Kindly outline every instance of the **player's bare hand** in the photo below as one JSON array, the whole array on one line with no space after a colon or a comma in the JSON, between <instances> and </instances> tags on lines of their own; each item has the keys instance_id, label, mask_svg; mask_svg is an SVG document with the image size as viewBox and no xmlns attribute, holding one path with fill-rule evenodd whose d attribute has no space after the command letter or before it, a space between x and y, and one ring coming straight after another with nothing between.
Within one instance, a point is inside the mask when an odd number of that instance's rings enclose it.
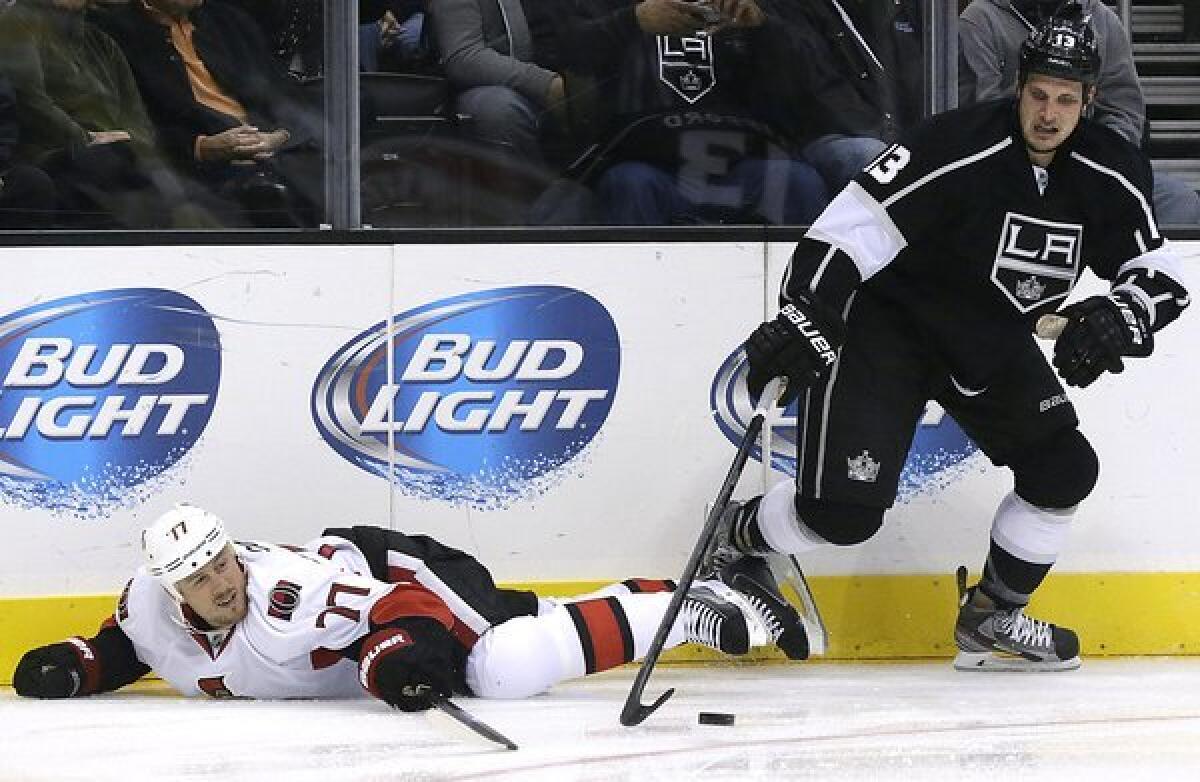
<instances>
[{"instance_id":1,"label":"player's bare hand","mask_svg":"<svg viewBox=\"0 0 1200 782\"><path fill-rule=\"evenodd\" d=\"M639 26L643 32L654 34L669 34L680 35L690 33L703 29L707 26L702 10L697 3L683 0L644 0L635 7L635 12Z\"/></svg>"}]
</instances>

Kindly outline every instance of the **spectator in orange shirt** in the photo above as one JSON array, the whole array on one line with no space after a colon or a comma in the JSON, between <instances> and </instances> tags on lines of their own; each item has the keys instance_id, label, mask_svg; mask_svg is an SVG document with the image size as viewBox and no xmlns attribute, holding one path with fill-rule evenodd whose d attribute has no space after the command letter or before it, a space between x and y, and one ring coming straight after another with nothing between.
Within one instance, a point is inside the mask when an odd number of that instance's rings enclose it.
<instances>
[{"instance_id":1,"label":"spectator in orange shirt","mask_svg":"<svg viewBox=\"0 0 1200 782\"><path fill-rule=\"evenodd\" d=\"M97 15L97 22L118 41L127 58L163 145L176 162L223 194L235 195L252 208L262 205L272 221L314 225L323 203L320 148L322 116L272 54L255 21L231 4L201 0L131 0L128 4L110 7Z\"/></svg>"}]
</instances>

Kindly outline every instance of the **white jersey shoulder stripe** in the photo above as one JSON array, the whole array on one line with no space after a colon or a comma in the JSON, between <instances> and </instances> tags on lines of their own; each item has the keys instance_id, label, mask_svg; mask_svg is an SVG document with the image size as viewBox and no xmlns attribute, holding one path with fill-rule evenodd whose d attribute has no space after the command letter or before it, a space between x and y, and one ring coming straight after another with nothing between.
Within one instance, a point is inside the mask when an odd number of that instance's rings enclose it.
<instances>
[{"instance_id":1,"label":"white jersey shoulder stripe","mask_svg":"<svg viewBox=\"0 0 1200 782\"><path fill-rule=\"evenodd\" d=\"M1132 271L1143 270L1151 279L1157 274L1162 274L1177 282L1182 287L1183 275L1182 260L1168 240L1158 247L1127 261L1118 269L1117 279ZM1150 316L1151 326L1155 325L1157 318L1157 304L1171 300L1180 310L1190 305L1190 296L1185 295L1181 299L1169 294L1153 297L1136 284L1125 283L1114 286L1112 292L1123 291L1140 301Z\"/></svg>"},{"instance_id":2,"label":"white jersey shoulder stripe","mask_svg":"<svg viewBox=\"0 0 1200 782\"><path fill-rule=\"evenodd\" d=\"M882 202L883 207L888 208L901 199L932 181L950 172L972 164L999 152L1011 145L1013 141L1011 136L977 153L956 160L935 169L889 197Z\"/></svg>"},{"instance_id":3,"label":"white jersey shoulder stripe","mask_svg":"<svg viewBox=\"0 0 1200 782\"><path fill-rule=\"evenodd\" d=\"M1165 274L1181 284L1184 278L1182 260L1170 241L1165 242L1154 250L1147 252L1143 249L1143 253L1123 263L1118 269L1117 276L1121 276L1131 270L1140 268Z\"/></svg>"},{"instance_id":4,"label":"white jersey shoulder stripe","mask_svg":"<svg viewBox=\"0 0 1200 782\"><path fill-rule=\"evenodd\" d=\"M1085 165L1116 180L1127 190L1132 194L1142 210L1153 239L1159 239L1160 235L1150 206L1142 192L1129 181L1125 176L1113 169L1102 165L1073 150L1071 157L1079 161Z\"/></svg>"},{"instance_id":5,"label":"white jersey shoulder stripe","mask_svg":"<svg viewBox=\"0 0 1200 782\"><path fill-rule=\"evenodd\" d=\"M834 198L806 233L807 237L827 243L843 251L854 263L862 280L867 280L882 269L909 244L890 216L870 194L856 182L852 182Z\"/></svg>"}]
</instances>

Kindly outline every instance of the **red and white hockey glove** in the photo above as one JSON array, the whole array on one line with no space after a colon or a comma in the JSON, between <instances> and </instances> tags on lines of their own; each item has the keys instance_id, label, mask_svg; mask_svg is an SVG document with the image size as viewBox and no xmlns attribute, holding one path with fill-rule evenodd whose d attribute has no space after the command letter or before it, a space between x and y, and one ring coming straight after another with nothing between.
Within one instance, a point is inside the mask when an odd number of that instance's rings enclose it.
<instances>
[{"instance_id":1,"label":"red and white hockey glove","mask_svg":"<svg viewBox=\"0 0 1200 782\"><path fill-rule=\"evenodd\" d=\"M456 682L460 681L465 660L465 649L439 621L424 617L408 617L388 624L365 639L361 648L359 663L360 683L370 694L407 713L431 709L435 696L448 697L453 694Z\"/></svg>"}]
</instances>

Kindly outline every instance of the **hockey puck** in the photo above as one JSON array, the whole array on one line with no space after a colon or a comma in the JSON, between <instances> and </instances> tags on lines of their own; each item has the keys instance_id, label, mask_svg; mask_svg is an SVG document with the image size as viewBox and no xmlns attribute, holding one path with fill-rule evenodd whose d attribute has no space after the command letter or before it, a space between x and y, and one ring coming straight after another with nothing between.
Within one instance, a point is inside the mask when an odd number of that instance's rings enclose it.
<instances>
[{"instance_id":1,"label":"hockey puck","mask_svg":"<svg viewBox=\"0 0 1200 782\"><path fill-rule=\"evenodd\" d=\"M732 726L735 721L735 715L730 713L708 712L700 712L698 715L698 724L707 725Z\"/></svg>"}]
</instances>

